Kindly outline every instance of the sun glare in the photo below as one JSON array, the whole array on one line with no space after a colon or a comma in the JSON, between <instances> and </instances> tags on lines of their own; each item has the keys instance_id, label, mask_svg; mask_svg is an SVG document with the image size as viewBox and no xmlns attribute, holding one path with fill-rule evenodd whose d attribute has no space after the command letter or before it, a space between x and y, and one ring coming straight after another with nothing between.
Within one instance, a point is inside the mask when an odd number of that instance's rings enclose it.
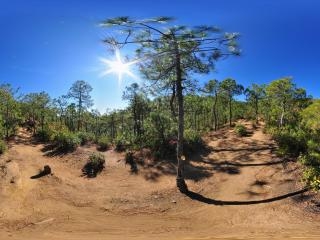
<instances>
[{"instance_id":1,"label":"sun glare","mask_svg":"<svg viewBox=\"0 0 320 240\"><path fill-rule=\"evenodd\" d=\"M107 68L102 74L102 76L104 76L113 73L117 74L119 84L123 83L122 82L122 78L125 74L131 77L136 78L136 77L130 70L130 66L136 63L136 61L128 62L124 62L121 57L120 52L118 49L116 49L115 54L115 60L111 60L103 58L102 58L99 60L105 64Z\"/></svg>"}]
</instances>

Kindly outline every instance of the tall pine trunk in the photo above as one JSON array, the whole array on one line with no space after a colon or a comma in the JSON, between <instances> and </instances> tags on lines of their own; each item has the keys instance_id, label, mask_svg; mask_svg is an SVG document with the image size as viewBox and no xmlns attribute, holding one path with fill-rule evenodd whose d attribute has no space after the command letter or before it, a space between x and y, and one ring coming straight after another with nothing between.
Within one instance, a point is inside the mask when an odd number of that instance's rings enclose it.
<instances>
[{"instance_id":1,"label":"tall pine trunk","mask_svg":"<svg viewBox=\"0 0 320 240\"><path fill-rule=\"evenodd\" d=\"M183 151L184 129L184 110L183 97L182 76L181 62L179 48L177 43L175 40L175 48L176 54L175 54L176 79L176 90L178 105L178 131L177 152L177 163L178 161L177 176L176 181L178 189L183 193L187 193L188 189L184 179L184 168L185 158L183 155Z\"/></svg>"}]
</instances>

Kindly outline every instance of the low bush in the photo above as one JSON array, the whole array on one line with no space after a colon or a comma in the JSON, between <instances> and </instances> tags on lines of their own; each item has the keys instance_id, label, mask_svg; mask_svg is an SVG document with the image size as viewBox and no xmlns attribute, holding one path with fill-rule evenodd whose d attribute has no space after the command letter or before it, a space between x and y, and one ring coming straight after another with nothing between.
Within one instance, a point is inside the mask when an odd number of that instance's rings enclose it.
<instances>
[{"instance_id":1,"label":"low bush","mask_svg":"<svg viewBox=\"0 0 320 240\"><path fill-rule=\"evenodd\" d=\"M54 133L51 129L47 128L43 129L42 131L42 129L38 130L35 135L36 139L42 142L49 142L53 140L54 138Z\"/></svg>"},{"instance_id":2,"label":"low bush","mask_svg":"<svg viewBox=\"0 0 320 240\"><path fill-rule=\"evenodd\" d=\"M130 145L129 141L124 138L126 137L122 136L118 136L114 141L115 146L115 150L119 152L121 152L125 151L128 145Z\"/></svg>"},{"instance_id":3,"label":"low bush","mask_svg":"<svg viewBox=\"0 0 320 240\"><path fill-rule=\"evenodd\" d=\"M314 190L319 191L320 189L320 167L318 166L309 166L308 168L307 166L303 172L303 176L302 178L305 183Z\"/></svg>"},{"instance_id":4,"label":"low bush","mask_svg":"<svg viewBox=\"0 0 320 240\"><path fill-rule=\"evenodd\" d=\"M194 152L198 149L203 146L203 141L199 133L196 131L189 129L187 129L184 134L184 148L185 152L190 153Z\"/></svg>"},{"instance_id":5,"label":"low bush","mask_svg":"<svg viewBox=\"0 0 320 240\"><path fill-rule=\"evenodd\" d=\"M43 142L51 142L55 140L56 136L57 135L61 132L68 132L67 126L55 123L51 123L51 124L44 127L44 129L38 129L35 135L36 139Z\"/></svg>"},{"instance_id":6,"label":"low bush","mask_svg":"<svg viewBox=\"0 0 320 240\"><path fill-rule=\"evenodd\" d=\"M241 137L246 136L247 136L248 132L247 133L247 129L244 125L240 124L237 124L234 129L237 135Z\"/></svg>"},{"instance_id":7,"label":"low bush","mask_svg":"<svg viewBox=\"0 0 320 240\"><path fill-rule=\"evenodd\" d=\"M0 154L2 154L7 150L7 146L5 142L2 140L0 140Z\"/></svg>"},{"instance_id":8,"label":"low bush","mask_svg":"<svg viewBox=\"0 0 320 240\"><path fill-rule=\"evenodd\" d=\"M308 137L307 133L300 129L283 129L276 132L273 134L274 138L278 144L279 146L278 154L281 155L287 155L293 157L297 157L301 154L305 153L307 150L307 143Z\"/></svg>"},{"instance_id":9,"label":"low bush","mask_svg":"<svg viewBox=\"0 0 320 240\"><path fill-rule=\"evenodd\" d=\"M97 145L98 143L98 150L103 151L109 150L108 149L110 146L110 139L106 136L101 136L98 140Z\"/></svg>"},{"instance_id":10,"label":"low bush","mask_svg":"<svg viewBox=\"0 0 320 240\"><path fill-rule=\"evenodd\" d=\"M95 137L93 133L83 132L78 132L77 135L80 140L81 145L84 145L90 142L94 141Z\"/></svg>"},{"instance_id":11,"label":"low bush","mask_svg":"<svg viewBox=\"0 0 320 240\"><path fill-rule=\"evenodd\" d=\"M58 133L57 134L54 139L54 141L58 149L62 151L73 151L80 145L81 141L79 137L75 134L70 132L68 132L63 131Z\"/></svg>"},{"instance_id":12,"label":"low bush","mask_svg":"<svg viewBox=\"0 0 320 240\"><path fill-rule=\"evenodd\" d=\"M320 143L317 141L310 139L307 143L307 151L299 157L299 161L305 166L305 168L303 172L303 179L306 184L311 187L315 190L320 190Z\"/></svg>"},{"instance_id":13,"label":"low bush","mask_svg":"<svg viewBox=\"0 0 320 240\"><path fill-rule=\"evenodd\" d=\"M89 159L85 165L82 169L83 174L90 178L96 177L98 173L100 173L105 167L105 156L100 153L92 153L89 157Z\"/></svg>"},{"instance_id":14,"label":"low bush","mask_svg":"<svg viewBox=\"0 0 320 240\"><path fill-rule=\"evenodd\" d=\"M125 156L125 164L129 164L130 165L130 169L131 173L137 173L138 171L137 163L136 162L134 158L133 152L129 151L128 151Z\"/></svg>"}]
</instances>

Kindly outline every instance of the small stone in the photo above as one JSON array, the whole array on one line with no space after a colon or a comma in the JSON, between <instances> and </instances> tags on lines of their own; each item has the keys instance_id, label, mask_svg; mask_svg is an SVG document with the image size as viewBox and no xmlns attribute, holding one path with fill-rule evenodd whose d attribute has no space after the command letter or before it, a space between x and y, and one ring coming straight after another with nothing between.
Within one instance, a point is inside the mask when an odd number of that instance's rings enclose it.
<instances>
[{"instance_id":1,"label":"small stone","mask_svg":"<svg viewBox=\"0 0 320 240\"><path fill-rule=\"evenodd\" d=\"M177 203L176 200L172 200L171 202L173 203Z\"/></svg>"}]
</instances>

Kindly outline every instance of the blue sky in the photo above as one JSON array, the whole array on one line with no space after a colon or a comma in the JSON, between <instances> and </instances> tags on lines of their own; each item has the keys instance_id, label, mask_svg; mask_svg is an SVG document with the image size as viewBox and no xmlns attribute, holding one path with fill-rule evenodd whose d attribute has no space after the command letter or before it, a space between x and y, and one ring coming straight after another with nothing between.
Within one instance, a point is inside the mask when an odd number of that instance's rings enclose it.
<instances>
[{"instance_id":1,"label":"blue sky","mask_svg":"<svg viewBox=\"0 0 320 240\"><path fill-rule=\"evenodd\" d=\"M123 108L126 104L121 98L125 86L135 81L131 78L125 78L123 83L119 86L116 75L100 76L104 69L99 59L101 57L108 58L108 53L101 41L106 34L105 30L99 27L98 23L104 19L119 16L130 16L134 18L144 18L158 16L172 16L177 19L176 23L189 26L202 24L215 25L228 32L237 32L241 34L240 44L243 53L241 57L227 59L218 63L216 71L212 74L200 77L202 82L213 78L222 80L228 77L232 77L245 86L255 83L268 83L273 80L286 76L292 76L297 86L306 88L308 93L316 97L320 97L320 59L320 0L227 0L223 1L209 0L163 0L153 1L149 0L133 1L125 0L119 1L107 0L0 0L0 83L9 83L16 87L20 87L22 93L46 91L53 97L57 97L67 92L73 82L77 80L86 80L93 88L92 96L96 107L103 113L106 109Z\"/></svg>"}]
</instances>

